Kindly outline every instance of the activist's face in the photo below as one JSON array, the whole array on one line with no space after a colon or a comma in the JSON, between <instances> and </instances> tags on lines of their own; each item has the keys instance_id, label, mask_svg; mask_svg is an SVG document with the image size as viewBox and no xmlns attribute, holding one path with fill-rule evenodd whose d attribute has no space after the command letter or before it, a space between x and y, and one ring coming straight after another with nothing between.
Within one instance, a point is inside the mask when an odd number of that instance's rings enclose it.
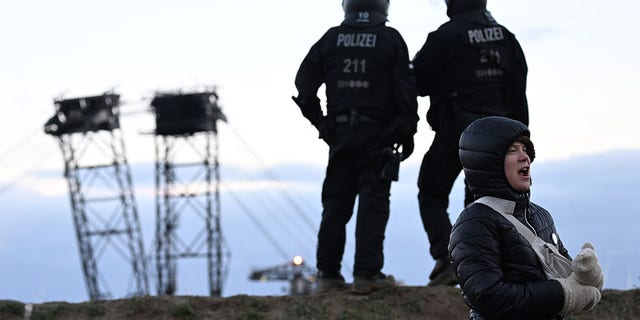
<instances>
[{"instance_id":1,"label":"activist's face","mask_svg":"<svg viewBox=\"0 0 640 320\"><path fill-rule=\"evenodd\" d=\"M514 142L508 149L505 156L504 167L506 178L512 188L519 192L524 192L528 191L531 185L530 166L531 161L526 151L527 151L526 146L521 142Z\"/></svg>"}]
</instances>

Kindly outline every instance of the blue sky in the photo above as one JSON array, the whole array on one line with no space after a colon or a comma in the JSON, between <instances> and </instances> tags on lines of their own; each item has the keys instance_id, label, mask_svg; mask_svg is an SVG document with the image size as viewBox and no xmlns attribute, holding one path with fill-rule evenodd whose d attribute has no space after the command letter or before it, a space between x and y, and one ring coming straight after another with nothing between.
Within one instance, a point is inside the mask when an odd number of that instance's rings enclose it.
<instances>
[{"instance_id":1,"label":"blue sky","mask_svg":"<svg viewBox=\"0 0 640 320\"><path fill-rule=\"evenodd\" d=\"M272 182L241 179L246 172L257 174L266 166L289 178L283 185L303 194L310 215L319 214L319 190L327 149L288 97L296 93L292 82L299 64L308 49L328 28L340 22L343 13L338 1L294 0L259 1L255 0L117 1L31 0L0 3L0 38L4 42L0 63L0 109L4 117L0 142L0 226L0 260L0 297L24 300L86 300L65 185L62 175L63 161L55 140L42 133L42 125L53 113L53 98L99 94L112 88L122 95L122 126L129 157L135 171L136 196L144 218L145 237L151 236L153 222L152 183L143 182L153 176L153 139L139 133L153 130L153 117L147 113L135 113L147 109L150 97L158 90L193 90L215 85L230 123L220 128L221 161L229 170L226 183L237 190L258 190L280 196ZM530 68L527 94L530 104L532 132L538 154L536 164L554 173L534 180L538 192L561 211L583 202L588 204L581 208L596 220L604 218L620 224L637 216L638 210L630 206L633 177L638 178L637 162L625 159L640 148L636 130L638 75L640 64L636 58L640 34L634 23L640 4L633 0L618 0L615 5L599 0L535 1L489 0L488 9L519 38ZM401 31L412 55L421 47L428 33L447 20L442 1L407 0L391 2L389 25ZM419 223L415 195L415 171L433 136L424 119L429 99L420 98L420 124L415 155L405 163L404 180L394 186L394 204L411 217L407 224L413 226ZM235 271L229 275L240 284L229 289L229 293L279 293L279 284L262 285L242 282L249 268L279 264L282 259L270 249L244 254L238 243L248 243L228 234ZM387 237L394 256L404 251L405 243L420 244L427 251L425 235L420 230ZM421 283L432 264L426 256L412 263L417 269L405 272L409 283ZM231 231L242 214L232 207L232 200L223 198L230 207L223 213ZM584 199L570 187L587 188L580 181L592 181L593 196ZM639 256L625 245L636 238L621 238L614 251ZM571 244L575 252L588 235L578 230ZM615 282L617 288L630 287L640 272L629 281ZM451 212L458 212L455 197L462 196L454 191ZM601 239L608 244L624 234L611 232L613 238ZM609 162L590 161L605 154ZM12 272L21 270L25 275L13 277ZM242 141L248 142L253 150L249 153ZM60 283L60 273L70 280ZM402 259L416 256L411 251ZM553 197L567 192L567 197Z\"/></svg>"}]
</instances>

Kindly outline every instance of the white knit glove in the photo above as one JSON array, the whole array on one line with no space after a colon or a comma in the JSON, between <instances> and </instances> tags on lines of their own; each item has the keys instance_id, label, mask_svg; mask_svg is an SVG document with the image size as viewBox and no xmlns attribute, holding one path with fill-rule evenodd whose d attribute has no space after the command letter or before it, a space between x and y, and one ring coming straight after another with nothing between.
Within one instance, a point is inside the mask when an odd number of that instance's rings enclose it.
<instances>
[{"instance_id":1,"label":"white knit glove","mask_svg":"<svg viewBox=\"0 0 640 320\"><path fill-rule=\"evenodd\" d=\"M575 258L572 263L573 270L577 281L582 284L596 287L600 290L602 290L604 281L604 277L592 244L587 241L582 247L581 251Z\"/></svg>"},{"instance_id":2,"label":"white knit glove","mask_svg":"<svg viewBox=\"0 0 640 320\"><path fill-rule=\"evenodd\" d=\"M560 283L564 291L564 305L561 314L565 316L575 314L593 309L601 299L601 293L596 287L580 284L575 277L575 273L572 273L569 277L565 278L553 279Z\"/></svg>"}]
</instances>

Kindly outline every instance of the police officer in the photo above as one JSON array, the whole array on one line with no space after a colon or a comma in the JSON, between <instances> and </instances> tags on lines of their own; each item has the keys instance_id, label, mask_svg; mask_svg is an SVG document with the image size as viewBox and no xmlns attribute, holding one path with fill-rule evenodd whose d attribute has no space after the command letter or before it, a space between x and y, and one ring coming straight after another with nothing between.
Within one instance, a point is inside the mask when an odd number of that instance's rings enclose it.
<instances>
[{"instance_id":1,"label":"police officer","mask_svg":"<svg viewBox=\"0 0 640 320\"><path fill-rule=\"evenodd\" d=\"M409 156L413 150L413 137L418 119L415 86L406 44L398 31L386 25L389 0L342 0L345 17L340 25L329 29L312 47L299 68L295 82L299 95L294 98L304 116L319 130L319 135L329 146L329 157L322 192L322 219L318 235L317 262L319 290L330 290L347 288L340 271L346 236L346 225L352 216L356 197L359 199L357 213L353 292L364 294L394 283L393 278L382 273L383 263L383 242L389 214L390 181L397 179L398 163ZM326 116L322 111L317 92L323 82L326 87Z\"/></svg>"},{"instance_id":2,"label":"police officer","mask_svg":"<svg viewBox=\"0 0 640 320\"><path fill-rule=\"evenodd\" d=\"M430 105L427 115L427 121L435 133L434 139L422 162L418 180L419 193L418 197L421 217L431 245L430 253L436 262L430 277L429 285L454 285L458 282L447 255L451 224L447 211L451 189L462 168L458 156L458 142L463 129L476 119L488 116L500 116L512 118L528 125L528 105L525 93L526 86L527 66L523 52L514 35L506 28L496 22L486 7L486 0L447 0L447 13L450 20L428 35L426 42L412 60L419 96L430 96ZM465 187L465 206L473 201L473 196Z\"/></svg>"}]
</instances>

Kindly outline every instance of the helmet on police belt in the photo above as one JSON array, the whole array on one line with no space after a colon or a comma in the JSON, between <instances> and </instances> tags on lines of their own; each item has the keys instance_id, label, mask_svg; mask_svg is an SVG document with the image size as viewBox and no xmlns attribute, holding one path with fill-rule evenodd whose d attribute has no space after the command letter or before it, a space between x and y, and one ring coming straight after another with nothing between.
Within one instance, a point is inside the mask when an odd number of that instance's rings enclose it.
<instances>
[{"instance_id":1,"label":"helmet on police belt","mask_svg":"<svg viewBox=\"0 0 640 320\"><path fill-rule=\"evenodd\" d=\"M359 11L374 11L386 15L388 14L389 0L343 0L342 3L343 9L346 15Z\"/></svg>"}]
</instances>

